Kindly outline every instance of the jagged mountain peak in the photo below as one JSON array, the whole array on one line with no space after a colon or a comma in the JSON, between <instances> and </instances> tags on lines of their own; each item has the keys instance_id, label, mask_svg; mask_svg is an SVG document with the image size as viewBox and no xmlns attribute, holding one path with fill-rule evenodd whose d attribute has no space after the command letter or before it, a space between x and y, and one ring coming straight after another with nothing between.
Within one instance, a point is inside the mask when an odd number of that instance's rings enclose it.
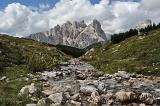
<instances>
[{"instance_id":1,"label":"jagged mountain peak","mask_svg":"<svg viewBox=\"0 0 160 106\"><path fill-rule=\"evenodd\" d=\"M32 34L27 38L29 38L43 42L50 43L48 44L61 45L65 45L80 48L84 48L94 43L95 43L107 40L106 36L103 30L102 30L100 22L98 20L94 19L92 23L88 25L84 22L84 20L77 22L79 21L68 21L60 26L61 25L56 25L55 27L50 29L49 31L37 33L36 34Z\"/></svg>"}]
</instances>

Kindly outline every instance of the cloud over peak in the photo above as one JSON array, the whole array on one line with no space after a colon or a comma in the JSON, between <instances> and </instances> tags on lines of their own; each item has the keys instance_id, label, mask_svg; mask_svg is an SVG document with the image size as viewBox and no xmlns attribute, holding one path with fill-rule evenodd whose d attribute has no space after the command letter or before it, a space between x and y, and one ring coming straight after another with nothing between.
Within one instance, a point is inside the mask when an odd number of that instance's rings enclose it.
<instances>
[{"instance_id":1,"label":"cloud over peak","mask_svg":"<svg viewBox=\"0 0 160 106\"><path fill-rule=\"evenodd\" d=\"M89 0L60 0L54 7L50 8L50 5L46 4L43 4L39 5L39 9L45 10L46 11L33 10L33 8L32 8L28 6L28 7L19 3L13 3L8 5L5 9L0 11L0 33L6 33L17 36L26 36L32 33L48 30L58 24L62 24L68 20L72 21L76 20L78 21L85 20L87 23L91 21L96 18L97 19L102 23L103 30L107 33L115 33L117 32L126 30L131 28L135 26L138 22L143 20L149 18L156 22L160 22L160 1L158 0L143 0L140 2L122 2L118 1L114 2L110 5L108 5L109 1L110 0L103 0L98 4L93 5Z\"/></svg>"}]
</instances>

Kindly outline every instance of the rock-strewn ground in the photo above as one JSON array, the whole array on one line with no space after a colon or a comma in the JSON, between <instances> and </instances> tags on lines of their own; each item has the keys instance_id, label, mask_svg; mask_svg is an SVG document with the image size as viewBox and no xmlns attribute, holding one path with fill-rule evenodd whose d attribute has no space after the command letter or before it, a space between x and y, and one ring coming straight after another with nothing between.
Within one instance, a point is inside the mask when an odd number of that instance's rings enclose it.
<instances>
[{"instance_id":1,"label":"rock-strewn ground","mask_svg":"<svg viewBox=\"0 0 160 106\"><path fill-rule=\"evenodd\" d=\"M91 65L76 59L74 59L67 62L60 63L59 67L58 67L49 72L38 73L38 75L33 78L36 82L37 79L43 83L43 90L39 92L45 94L40 98L36 98L35 102L39 106L44 106L48 104L48 105L53 106L59 106L63 105L70 106L103 106L114 105L119 106L123 105L132 106L139 106L152 105L159 106L160 104L160 78L156 77L146 76L134 74L127 73L123 71L120 71L112 75L108 74L104 74L104 73L97 70L92 66ZM38 88L34 87L34 86L33 82L31 85L28 85L22 88L19 94L20 95L25 95L27 94L32 96L36 91ZM28 104L28 106L32 106L37 105L35 104Z\"/></svg>"}]
</instances>

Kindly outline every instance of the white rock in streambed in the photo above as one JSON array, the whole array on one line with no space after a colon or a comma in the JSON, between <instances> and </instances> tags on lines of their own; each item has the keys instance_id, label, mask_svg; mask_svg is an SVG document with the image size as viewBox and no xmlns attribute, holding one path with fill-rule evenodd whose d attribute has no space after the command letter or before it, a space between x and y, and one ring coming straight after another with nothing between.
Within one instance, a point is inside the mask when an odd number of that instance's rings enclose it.
<instances>
[{"instance_id":1,"label":"white rock in streambed","mask_svg":"<svg viewBox=\"0 0 160 106\"><path fill-rule=\"evenodd\" d=\"M81 86L80 88L80 92L84 93L85 95L89 95L93 92L97 92L99 90L97 88L91 85L86 85L88 86Z\"/></svg>"},{"instance_id":2,"label":"white rock in streambed","mask_svg":"<svg viewBox=\"0 0 160 106\"><path fill-rule=\"evenodd\" d=\"M143 93L139 96L139 100L144 103L150 105L152 105L153 104L155 99L153 95L149 93Z\"/></svg>"},{"instance_id":3,"label":"white rock in streambed","mask_svg":"<svg viewBox=\"0 0 160 106\"><path fill-rule=\"evenodd\" d=\"M37 90L37 89L34 84L33 82L31 85L27 85L23 87L22 88L20 91L19 95L21 96L22 95L26 95L35 93Z\"/></svg>"},{"instance_id":4,"label":"white rock in streambed","mask_svg":"<svg viewBox=\"0 0 160 106\"><path fill-rule=\"evenodd\" d=\"M126 92L122 90L118 92L115 94L117 100L123 103L124 102L125 103L126 102L130 102L136 100L137 98L136 94L133 92Z\"/></svg>"},{"instance_id":5,"label":"white rock in streambed","mask_svg":"<svg viewBox=\"0 0 160 106\"><path fill-rule=\"evenodd\" d=\"M114 74L114 76L119 77L126 78L126 79L130 78L131 75L128 73L124 71L118 71L118 72Z\"/></svg>"},{"instance_id":6,"label":"white rock in streambed","mask_svg":"<svg viewBox=\"0 0 160 106\"><path fill-rule=\"evenodd\" d=\"M61 93L58 93L52 94L48 97L53 103L57 103L61 104L64 100L62 91Z\"/></svg>"}]
</instances>

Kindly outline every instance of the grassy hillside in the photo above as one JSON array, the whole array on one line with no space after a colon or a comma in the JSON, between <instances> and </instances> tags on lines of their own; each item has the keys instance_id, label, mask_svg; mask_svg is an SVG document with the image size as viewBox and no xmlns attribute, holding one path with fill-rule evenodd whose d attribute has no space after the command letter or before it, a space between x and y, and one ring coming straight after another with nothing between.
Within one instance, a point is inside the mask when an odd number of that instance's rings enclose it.
<instances>
[{"instance_id":1,"label":"grassy hillside","mask_svg":"<svg viewBox=\"0 0 160 106\"><path fill-rule=\"evenodd\" d=\"M27 103L31 103L31 100L25 97L21 97L17 96L18 93L22 87L33 82L29 79L28 81L19 80L18 78L24 76L22 77L26 77L28 72L29 73L36 74L33 72L49 70L50 69L54 66L58 64L59 62L68 60L70 57L61 51L57 49L57 47L45 44L40 43L32 40L26 39L15 38L10 36L4 35L0 35L0 78L5 75L10 80L6 81L0 81L0 105L7 106L22 106ZM34 82L38 84L39 86L40 82Z\"/></svg>"},{"instance_id":2,"label":"grassy hillside","mask_svg":"<svg viewBox=\"0 0 160 106\"><path fill-rule=\"evenodd\" d=\"M0 72L4 72L6 70L10 70L10 68L16 67L20 66L21 68L23 66L28 68L31 71L42 71L48 69L49 69L60 62L60 61L64 61L71 58L59 50L55 47L50 45L46 45L32 40L16 38L5 35L0 35Z\"/></svg>"},{"instance_id":3,"label":"grassy hillside","mask_svg":"<svg viewBox=\"0 0 160 106\"><path fill-rule=\"evenodd\" d=\"M156 30L154 30L150 32L146 35L142 36L134 36L127 39L117 44L107 44L100 48L95 49L94 51L88 52L82 57L81 58L86 61L90 63L99 69L106 72L111 73L118 72L116 71L122 70L130 72L134 72L138 73L147 74L152 75L150 74L160 75L160 29Z\"/></svg>"}]
</instances>

